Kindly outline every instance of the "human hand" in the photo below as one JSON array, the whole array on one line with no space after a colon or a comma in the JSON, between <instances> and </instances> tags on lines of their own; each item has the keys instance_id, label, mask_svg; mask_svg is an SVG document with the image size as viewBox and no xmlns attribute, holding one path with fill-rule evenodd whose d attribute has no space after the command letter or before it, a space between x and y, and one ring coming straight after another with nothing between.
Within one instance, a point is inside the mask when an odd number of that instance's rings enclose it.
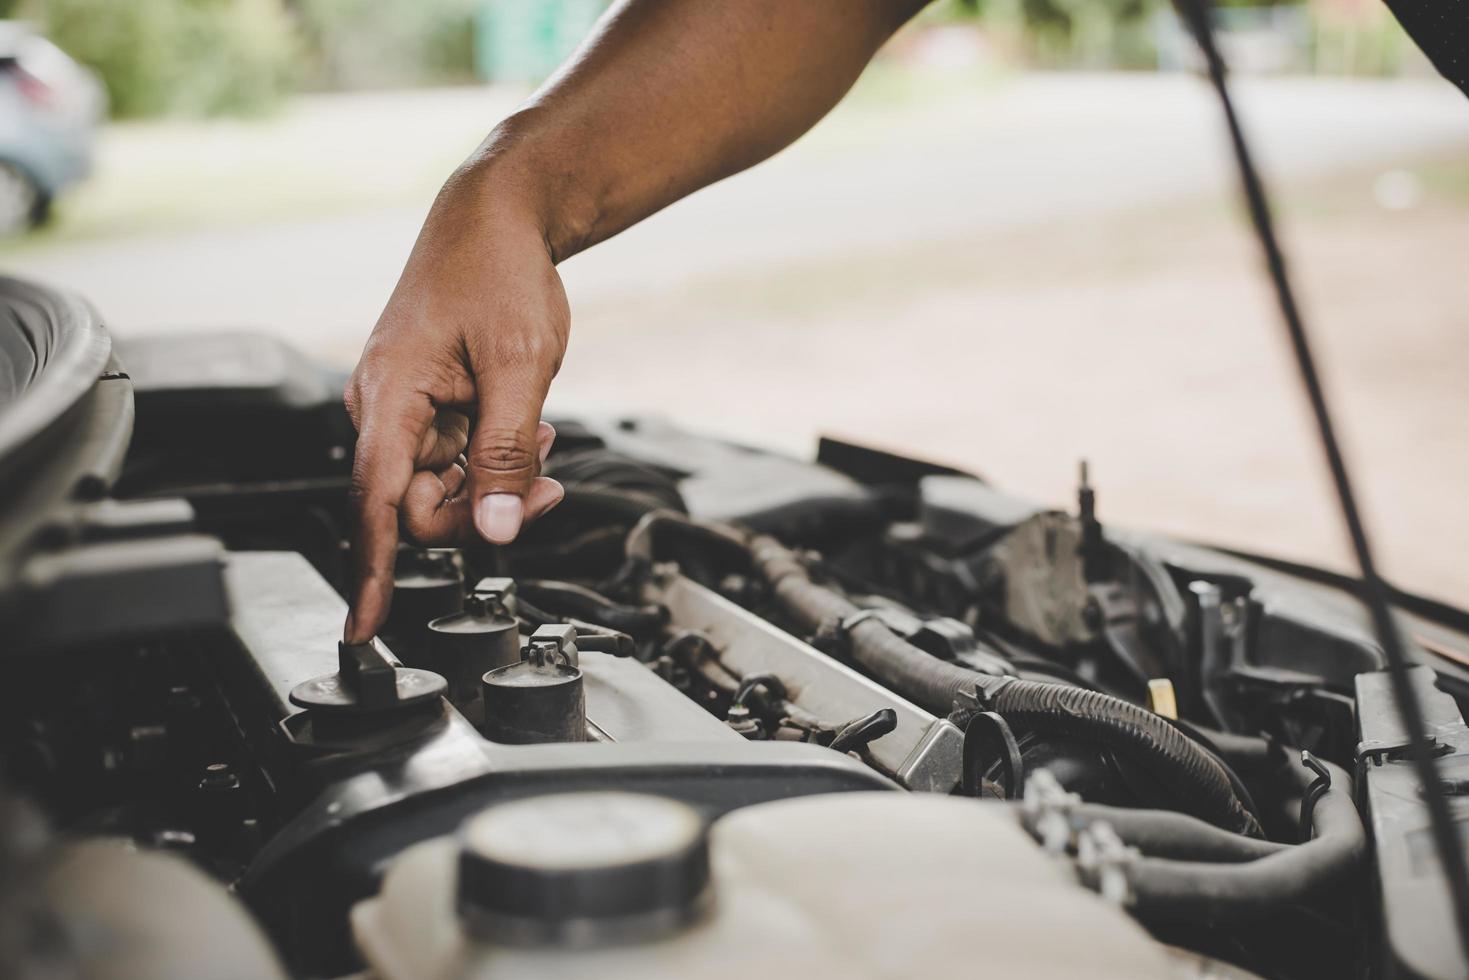
<instances>
[{"instance_id":1,"label":"human hand","mask_svg":"<svg viewBox=\"0 0 1469 980\"><path fill-rule=\"evenodd\" d=\"M347 408L358 435L351 485L355 587L344 633L347 642L365 642L382 626L390 604L399 527L413 542L431 547L461 543L474 533L497 545L512 542L523 525L558 504L565 492L558 482L538 475L556 433L539 415L550 383L559 368L569 332L569 311L564 290L537 222L507 194L461 174L447 183L433 207L398 284L371 335L344 394Z\"/></svg>"}]
</instances>

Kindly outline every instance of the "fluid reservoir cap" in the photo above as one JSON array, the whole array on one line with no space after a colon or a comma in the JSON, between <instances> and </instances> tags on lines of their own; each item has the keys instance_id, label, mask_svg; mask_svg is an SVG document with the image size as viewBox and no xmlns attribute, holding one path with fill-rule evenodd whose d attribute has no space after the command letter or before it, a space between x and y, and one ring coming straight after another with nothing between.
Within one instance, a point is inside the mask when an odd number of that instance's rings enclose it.
<instances>
[{"instance_id":1,"label":"fluid reservoir cap","mask_svg":"<svg viewBox=\"0 0 1469 980\"><path fill-rule=\"evenodd\" d=\"M513 628L517 626L516 620L503 617L491 612L466 611L454 613L432 620L429 624L430 629L439 633L480 635L499 632L507 628Z\"/></svg>"},{"instance_id":2,"label":"fluid reservoir cap","mask_svg":"<svg viewBox=\"0 0 1469 980\"><path fill-rule=\"evenodd\" d=\"M482 608L471 608L434 619L427 623L427 656L432 664L447 672L450 660L463 664L473 686L477 688L481 676L485 671L517 663L520 658L520 637L518 623L514 618Z\"/></svg>"},{"instance_id":3,"label":"fluid reservoir cap","mask_svg":"<svg viewBox=\"0 0 1469 980\"><path fill-rule=\"evenodd\" d=\"M420 549L404 546L397 552L394 574L394 598L390 608L385 633L400 637L417 637L424 633L429 620L459 611L464 605L463 574L456 551L449 549Z\"/></svg>"},{"instance_id":4,"label":"fluid reservoir cap","mask_svg":"<svg viewBox=\"0 0 1469 980\"><path fill-rule=\"evenodd\" d=\"M431 703L445 693L447 685L443 677L431 671L401 667L375 637L367 643L357 644L338 643L338 672L303 681L290 691L289 700L295 705L325 714L361 714L394 712Z\"/></svg>"},{"instance_id":5,"label":"fluid reservoir cap","mask_svg":"<svg viewBox=\"0 0 1469 980\"><path fill-rule=\"evenodd\" d=\"M483 940L511 945L589 946L649 939L674 931L696 919L709 904L711 891L706 826L699 814L687 804L659 796L607 791L547 795L494 806L467 820L460 829L458 909L467 932Z\"/></svg>"},{"instance_id":6,"label":"fluid reservoir cap","mask_svg":"<svg viewBox=\"0 0 1469 980\"><path fill-rule=\"evenodd\" d=\"M500 687L515 688L544 688L558 686L573 682L581 673L578 669L569 665L552 663L543 665L528 661L522 661L511 665L486 672L483 678L484 683Z\"/></svg>"},{"instance_id":7,"label":"fluid reservoir cap","mask_svg":"<svg viewBox=\"0 0 1469 980\"><path fill-rule=\"evenodd\" d=\"M434 632L449 634L481 634L501 631L507 627L518 627L516 617L512 611L515 592L514 579L489 577L479 580L463 602L463 610L439 618L428 624ZM516 660L519 652L517 643Z\"/></svg>"}]
</instances>

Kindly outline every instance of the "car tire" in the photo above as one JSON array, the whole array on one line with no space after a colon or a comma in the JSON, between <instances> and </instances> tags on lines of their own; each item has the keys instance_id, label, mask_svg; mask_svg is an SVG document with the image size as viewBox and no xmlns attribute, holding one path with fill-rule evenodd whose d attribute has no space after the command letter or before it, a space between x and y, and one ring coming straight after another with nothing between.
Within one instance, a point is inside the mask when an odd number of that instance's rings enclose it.
<instances>
[{"instance_id":1,"label":"car tire","mask_svg":"<svg viewBox=\"0 0 1469 980\"><path fill-rule=\"evenodd\" d=\"M24 233L44 221L49 213L50 198L27 171L11 162L0 161L0 237L10 237Z\"/></svg>"},{"instance_id":2,"label":"car tire","mask_svg":"<svg viewBox=\"0 0 1469 980\"><path fill-rule=\"evenodd\" d=\"M54 214L52 206L54 198L51 194L43 191L37 195L36 200L29 217L31 229L41 228L50 222Z\"/></svg>"}]
</instances>

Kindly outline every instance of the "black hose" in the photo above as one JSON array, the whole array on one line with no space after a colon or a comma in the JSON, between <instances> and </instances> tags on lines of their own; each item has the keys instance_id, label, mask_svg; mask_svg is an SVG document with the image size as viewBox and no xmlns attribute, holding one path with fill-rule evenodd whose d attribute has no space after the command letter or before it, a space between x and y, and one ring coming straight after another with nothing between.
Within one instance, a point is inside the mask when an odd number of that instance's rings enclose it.
<instances>
[{"instance_id":1,"label":"black hose","mask_svg":"<svg viewBox=\"0 0 1469 980\"><path fill-rule=\"evenodd\" d=\"M1083 803L1077 803L1068 808L1067 813L1080 826L1099 820L1110 824L1124 842L1135 847L1148 857L1217 863L1235 863L1251 861L1291 849L1292 845L1264 840L1230 832L1189 815L1165 810L1138 809Z\"/></svg>"},{"instance_id":2,"label":"black hose","mask_svg":"<svg viewBox=\"0 0 1469 980\"><path fill-rule=\"evenodd\" d=\"M1361 818L1352 798L1350 777L1341 769L1326 762L1332 784L1314 805L1314 839L1238 865L1169 860L1152 856L1138 858L1126 866L1133 908L1143 916L1205 922L1246 919L1263 915L1282 906L1303 903L1312 898L1348 885L1361 866L1366 852L1366 837ZM1291 761L1291 774L1303 793L1316 776L1302 764Z\"/></svg>"},{"instance_id":3,"label":"black hose","mask_svg":"<svg viewBox=\"0 0 1469 980\"><path fill-rule=\"evenodd\" d=\"M877 619L867 618L851 626L846 635L852 659L871 674L901 695L937 715L946 716L962 696L973 695L977 674L967 668L938 659L900 639ZM754 562L783 609L805 630L813 634L832 624L845 621L860 611L858 607L834 591L815 585L794 554L770 537L752 538L750 547Z\"/></svg>"},{"instance_id":4,"label":"black hose","mask_svg":"<svg viewBox=\"0 0 1469 980\"><path fill-rule=\"evenodd\" d=\"M659 508L687 512L687 506L678 488L679 474L613 451L598 448L551 455L544 473L561 481L569 493L575 490L600 491L610 498L631 493L635 499L648 501L651 509Z\"/></svg>"},{"instance_id":5,"label":"black hose","mask_svg":"<svg viewBox=\"0 0 1469 980\"><path fill-rule=\"evenodd\" d=\"M1207 750L1149 710L1104 693L1064 685L976 674L974 682L986 707L1002 716L1014 727L1101 742L1150 772L1165 774L1170 783L1176 780L1178 808L1231 831L1262 836L1261 826L1239 798L1223 765Z\"/></svg>"},{"instance_id":6,"label":"black hose","mask_svg":"<svg viewBox=\"0 0 1469 980\"><path fill-rule=\"evenodd\" d=\"M1251 774L1260 774L1275 768L1277 744L1270 739L1259 735L1250 735L1224 731L1204 726L1181 719L1172 719L1172 724L1213 752L1222 761L1234 769Z\"/></svg>"},{"instance_id":7,"label":"black hose","mask_svg":"<svg viewBox=\"0 0 1469 980\"><path fill-rule=\"evenodd\" d=\"M567 508L568 514L585 523L599 523L603 521L612 521L625 528L630 526L647 513L667 508L667 504L660 498L630 489L619 489L590 485L570 485L565 488L565 497L561 506Z\"/></svg>"},{"instance_id":8,"label":"black hose","mask_svg":"<svg viewBox=\"0 0 1469 980\"><path fill-rule=\"evenodd\" d=\"M902 696L941 716L976 698L1016 728L1083 738L1099 742L1154 772L1163 772L1177 788L1181 809L1227 829L1260 837L1259 824L1238 798L1224 769L1212 755L1154 713L1110 695L1069 686L981 674L937 659L900 639L878 620L870 617L853 622L845 631L848 652L857 664ZM832 590L814 584L796 556L773 538L755 536L749 545L754 562L783 609L803 628L814 633L848 621L861 610Z\"/></svg>"},{"instance_id":9,"label":"black hose","mask_svg":"<svg viewBox=\"0 0 1469 980\"><path fill-rule=\"evenodd\" d=\"M1270 743L1262 738L1246 736L1236 736L1231 733L1204 730L1182 719L1168 719L1172 725L1209 752L1224 771L1230 782L1232 789L1245 807L1258 821L1260 812L1247 785L1218 745L1222 740L1233 746L1237 752L1245 745L1248 751L1254 752L1257 743L1261 748L1261 762L1269 758Z\"/></svg>"},{"instance_id":10,"label":"black hose","mask_svg":"<svg viewBox=\"0 0 1469 980\"><path fill-rule=\"evenodd\" d=\"M541 609L578 618L636 636L659 632L668 623L668 612L666 608L654 605L636 606L620 604L592 590L573 583L548 580L521 580L517 587L519 595Z\"/></svg>"},{"instance_id":11,"label":"black hose","mask_svg":"<svg viewBox=\"0 0 1469 980\"><path fill-rule=\"evenodd\" d=\"M684 514L669 510L656 510L642 515L624 540L624 562L614 576L602 584L603 591L618 597L635 595L652 570L656 554L661 559L689 560L683 567L683 573L699 581L700 577L690 566L701 566L711 559L716 569L748 573L751 559L745 533L724 525L691 519Z\"/></svg>"},{"instance_id":12,"label":"black hose","mask_svg":"<svg viewBox=\"0 0 1469 980\"><path fill-rule=\"evenodd\" d=\"M731 527L693 519L679 512L665 509L646 513L628 534L625 543L625 554L628 559L651 563L655 553L655 547L663 542L664 537L681 538L699 545L716 549L740 565L748 565L749 559L745 534Z\"/></svg>"}]
</instances>

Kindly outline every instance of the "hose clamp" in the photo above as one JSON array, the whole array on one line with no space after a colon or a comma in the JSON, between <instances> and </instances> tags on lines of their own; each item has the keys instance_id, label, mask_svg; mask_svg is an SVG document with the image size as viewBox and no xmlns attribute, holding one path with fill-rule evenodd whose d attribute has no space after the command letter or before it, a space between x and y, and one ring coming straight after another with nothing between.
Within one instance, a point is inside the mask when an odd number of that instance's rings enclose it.
<instances>
[{"instance_id":1,"label":"hose clamp","mask_svg":"<svg viewBox=\"0 0 1469 980\"><path fill-rule=\"evenodd\" d=\"M1133 897L1127 871L1140 852L1124 842L1110 823L1104 820L1095 820L1079 831L1076 838L1077 866L1083 881L1105 900L1119 906L1129 904Z\"/></svg>"},{"instance_id":2,"label":"hose clamp","mask_svg":"<svg viewBox=\"0 0 1469 980\"><path fill-rule=\"evenodd\" d=\"M1330 771L1308 751L1301 750L1301 764L1315 773L1316 777L1306 790L1302 799L1299 818L1299 840L1303 843L1312 840L1314 811L1317 801L1331 788L1332 781Z\"/></svg>"}]
</instances>

